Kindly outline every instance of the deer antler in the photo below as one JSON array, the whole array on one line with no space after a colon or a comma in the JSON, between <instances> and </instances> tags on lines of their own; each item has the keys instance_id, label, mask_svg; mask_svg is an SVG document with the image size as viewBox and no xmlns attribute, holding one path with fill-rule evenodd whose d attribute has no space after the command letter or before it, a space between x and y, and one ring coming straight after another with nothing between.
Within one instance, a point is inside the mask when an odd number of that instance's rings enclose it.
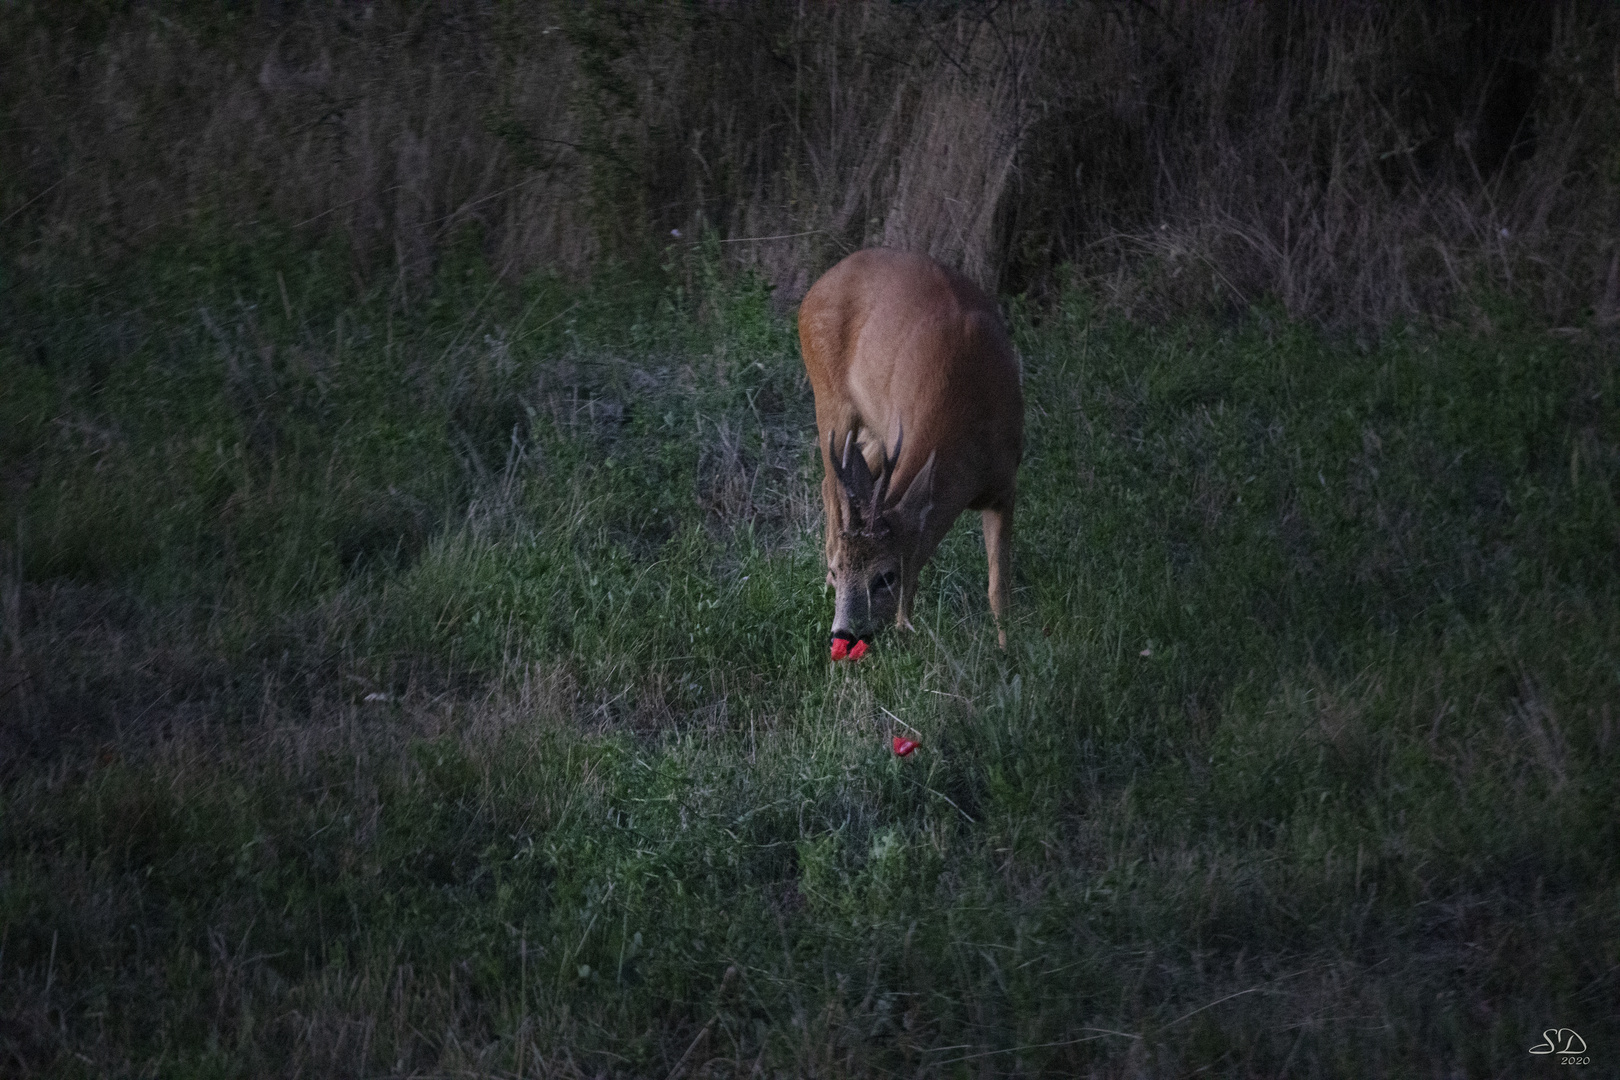
<instances>
[{"instance_id":1,"label":"deer antler","mask_svg":"<svg viewBox=\"0 0 1620 1080\"><path fill-rule=\"evenodd\" d=\"M878 519L886 502L895 467L899 461L904 438L903 423L899 425L897 439L892 457L885 450L877 479L870 497L868 520L874 522Z\"/></svg>"},{"instance_id":2,"label":"deer antler","mask_svg":"<svg viewBox=\"0 0 1620 1080\"><path fill-rule=\"evenodd\" d=\"M834 451L834 435L829 432L829 459L835 476L839 482L845 514L845 528L853 531L859 529L864 523L859 519L863 512L870 509L873 490L873 478L862 454L855 450L853 440L854 432L846 433L841 459ZM868 512L867 521L873 520Z\"/></svg>"}]
</instances>

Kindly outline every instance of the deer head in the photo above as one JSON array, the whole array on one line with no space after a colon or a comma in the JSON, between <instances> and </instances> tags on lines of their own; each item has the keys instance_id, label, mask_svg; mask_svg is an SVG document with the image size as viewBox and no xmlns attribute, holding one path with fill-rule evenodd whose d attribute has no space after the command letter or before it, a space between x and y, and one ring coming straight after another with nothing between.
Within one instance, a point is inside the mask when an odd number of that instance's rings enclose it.
<instances>
[{"instance_id":1,"label":"deer head","mask_svg":"<svg viewBox=\"0 0 1620 1080\"><path fill-rule=\"evenodd\" d=\"M921 561L919 549L932 502L936 454L932 454L898 499L890 505L890 483L903 446L904 430L899 431L892 457L885 449L877 476L873 475L863 455L853 446L853 433L846 434L841 456L834 452L833 435L829 432L829 457L838 486L840 523L828 554L828 579L836 594L832 631L834 659L857 658L864 652L864 641L884 624L907 616Z\"/></svg>"}]
</instances>

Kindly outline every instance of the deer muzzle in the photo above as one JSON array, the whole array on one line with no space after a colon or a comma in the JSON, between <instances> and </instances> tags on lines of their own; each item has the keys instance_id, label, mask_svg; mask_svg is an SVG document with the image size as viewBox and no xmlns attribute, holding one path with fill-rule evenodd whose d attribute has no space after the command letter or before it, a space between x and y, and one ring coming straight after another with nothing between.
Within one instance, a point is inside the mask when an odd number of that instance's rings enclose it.
<instances>
[{"instance_id":1,"label":"deer muzzle","mask_svg":"<svg viewBox=\"0 0 1620 1080\"><path fill-rule=\"evenodd\" d=\"M857 661L867 653L870 643L868 638L857 637L846 631L833 633L830 643L831 659L836 662L844 660Z\"/></svg>"}]
</instances>

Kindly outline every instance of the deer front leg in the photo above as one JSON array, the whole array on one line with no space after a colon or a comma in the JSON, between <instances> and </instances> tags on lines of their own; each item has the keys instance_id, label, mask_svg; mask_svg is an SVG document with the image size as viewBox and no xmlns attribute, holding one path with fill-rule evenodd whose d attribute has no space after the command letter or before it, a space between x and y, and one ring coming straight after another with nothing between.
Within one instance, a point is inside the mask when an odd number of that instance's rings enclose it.
<instances>
[{"instance_id":1,"label":"deer front leg","mask_svg":"<svg viewBox=\"0 0 1620 1080\"><path fill-rule=\"evenodd\" d=\"M824 462L826 466L822 487L825 517L825 537L824 554L831 583L831 563L837 538L840 531L838 482L824 454Z\"/></svg>"},{"instance_id":2,"label":"deer front leg","mask_svg":"<svg viewBox=\"0 0 1620 1080\"><path fill-rule=\"evenodd\" d=\"M828 570L828 584L832 584L831 563L843 524L840 513L842 494L832 458L836 446L842 448L840 432L856 432L859 420L853 415L845 415L828 410L824 411L818 399L817 410L818 447L823 461L823 474L822 489L825 523L825 557Z\"/></svg>"},{"instance_id":3,"label":"deer front leg","mask_svg":"<svg viewBox=\"0 0 1620 1080\"><path fill-rule=\"evenodd\" d=\"M914 567L907 567L903 564L900 587L901 591L895 621L897 628L910 632L915 629L911 621L911 613L916 593L918 574Z\"/></svg>"},{"instance_id":4,"label":"deer front leg","mask_svg":"<svg viewBox=\"0 0 1620 1080\"><path fill-rule=\"evenodd\" d=\"M1011 580L1011 553L1013 508L1010 499L1005 506L987 508L981 512L987 555L989 582L988 593L991 609L997 625L999 646L1005 650L1007 639L1005 622L1009 606L1009 592Z\"/></svg>"}]
</instances>

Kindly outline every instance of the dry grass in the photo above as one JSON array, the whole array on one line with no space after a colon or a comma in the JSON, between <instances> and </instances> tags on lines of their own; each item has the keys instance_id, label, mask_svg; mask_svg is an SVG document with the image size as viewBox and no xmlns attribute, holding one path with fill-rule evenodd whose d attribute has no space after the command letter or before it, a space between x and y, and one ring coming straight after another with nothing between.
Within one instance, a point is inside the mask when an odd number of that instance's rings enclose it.
<instances>
[{"instance_id":1,"label":"dry grass","mask_svg":"<svg viewBox=\"0 0 1620 1080\"><path fill-rule=\"evenodd\" d=\"M1014 5L855 4L798 8L624 3L481 8L384 2L348 7L277 5L256 16L196 10L171 19L144 7L76 23L56 8L9 8L1 20L0 217L25 260L67 248L117 256L203 214L226 226L264 216L347 239L358 277L393 281L404 300L467 227L503 277L541 268L574 273L715 229L731 262L760 269L788 302L841 253L875 243L927 251L1001 288L1050 290L1057 267L1074 262L1122 311L1151 316L1244 306L1271 294L1293 315L1370 328L1413 316L1464 315L1481 285L1514 290L1555 323L1620 311L1620 143L1620 20L1603 5L1128 4Z\"/></svg>"},{"instance_id":2,"label":"dry grass","mask_svg":"<svg viewBox=\"0 0 1620 1080\"><path fill-rule=\"evenodd\" d=\"M0 1072L6 1075L928 1076L1514 1075L1547 1024L1613 1048L1617 973L1618 413L1613 339L1597 326L1620 310L1613 13L1577 5L1499 10L1348 4L687 4L266 4L252 15L213 5L5 5L0 22ZM1013 305L1028 404L1012 647L994 646L976 529L957 528L928 568L918 625L858 667L826 663L810 397L784 305L839 253L877 241L927 249L1035 302ZM1466 321L1350 340L1309 323L1380 330L1421 315ZM1143 322L1262 301L1237 319ZM886 747L904 729L924 747L902 761Z\"/></svg>"}]
</instances>

